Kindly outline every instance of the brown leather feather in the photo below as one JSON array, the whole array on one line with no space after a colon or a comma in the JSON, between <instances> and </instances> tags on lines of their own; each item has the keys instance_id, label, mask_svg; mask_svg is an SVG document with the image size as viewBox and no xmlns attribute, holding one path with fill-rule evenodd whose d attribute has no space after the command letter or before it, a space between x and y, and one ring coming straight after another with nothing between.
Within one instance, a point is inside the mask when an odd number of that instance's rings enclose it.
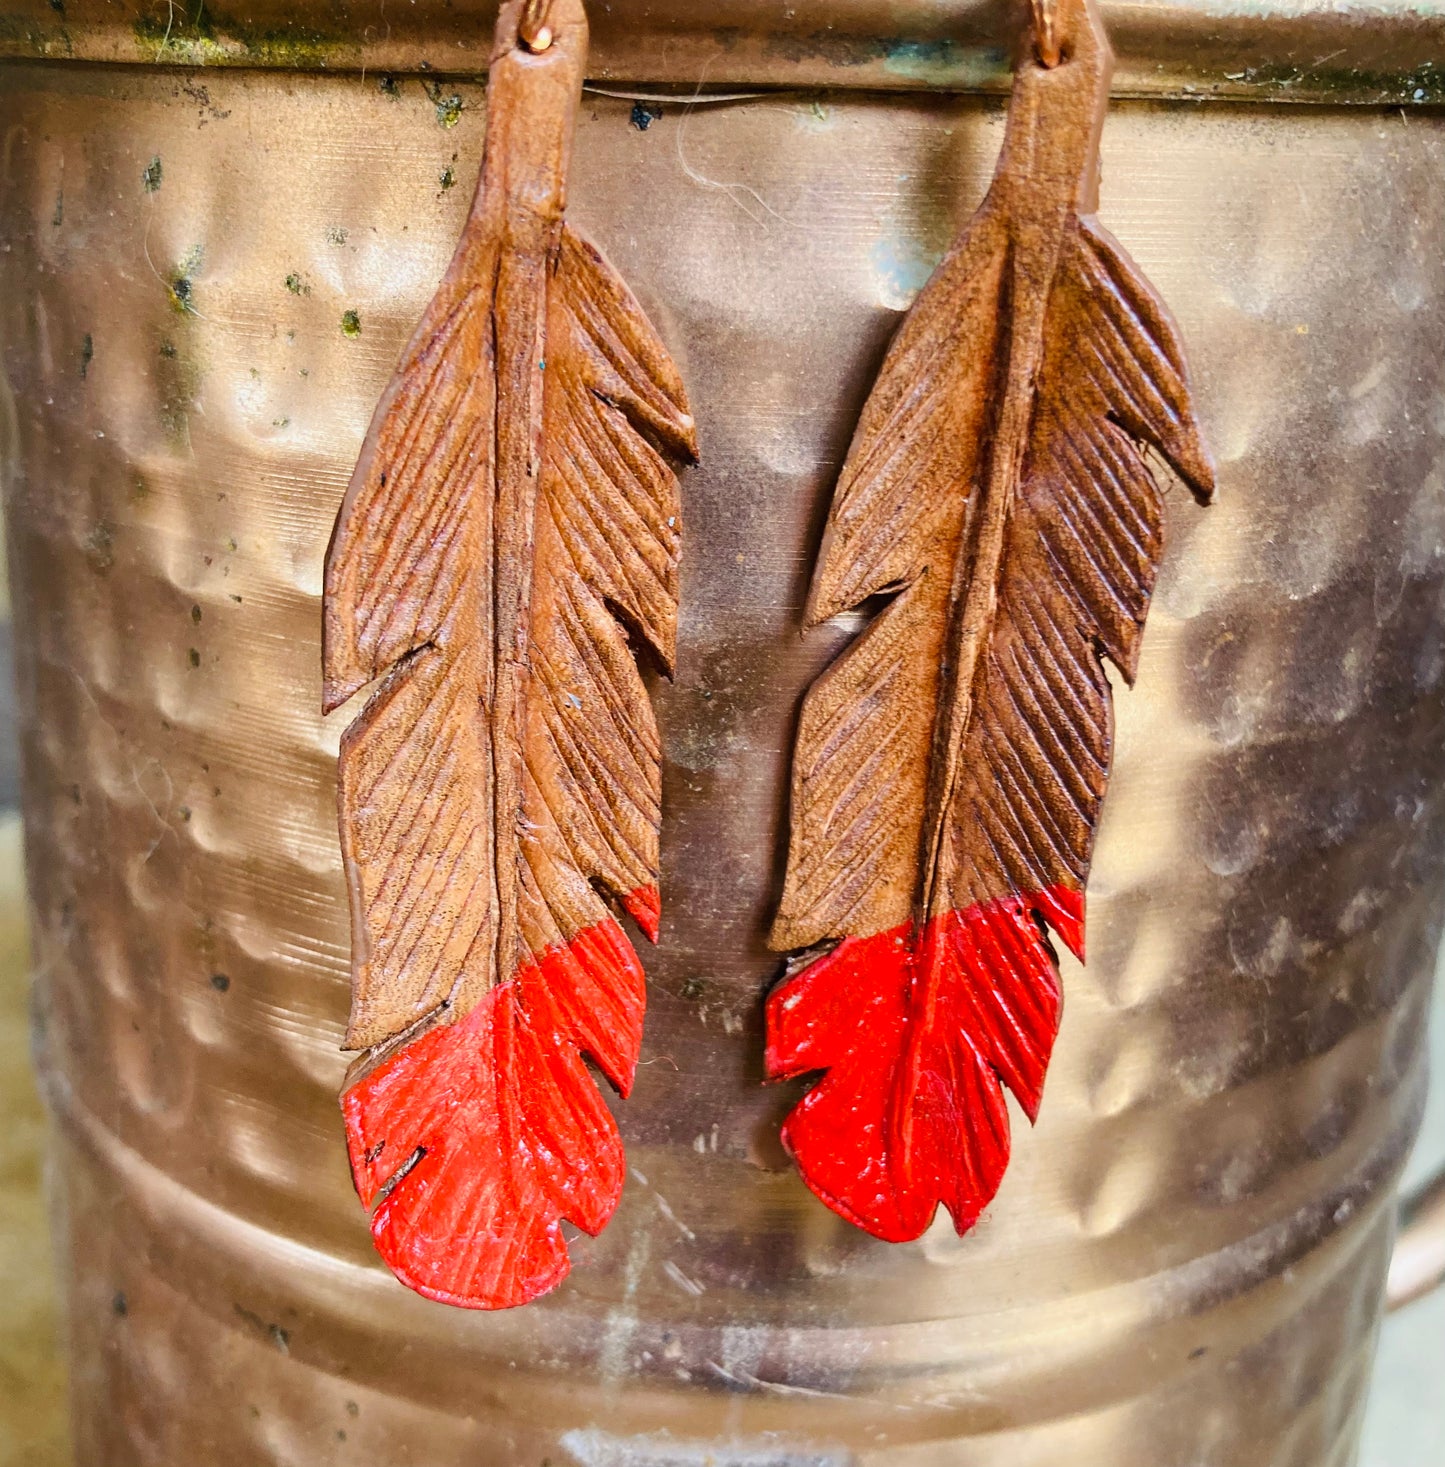
<instances>
[{"instance_id":1,"label":"brown leather feather","mask_svg":"<svg viewBox=\"0 0 1445 1467\"><path fill-rule=\"evenodd\" d=\"M782 950L894 934L870 957L845 945L779 992L771 1006L770 1071L836 1070L802 1104L785 1134L814 1186L841 1211L886 1236L913 1236L942 1199L965 1227L997 1184L1008 1143L996 1076L1004 1076L1032 1115L1058 1019L1057 994L1040 928L1048 924L1082 955L1082 895L1111 754L1110 694L1101 656L1132 681L1161 549L1162 499L1138 446L1152 444L1203 501L1213 490L1212 470L1198 436L1177 335L1167 313L1118 246L1095 221L1097 148L1112 58L1088 0L1059 0L1053 19L1063 58L1053 67L1030 55L1019 63L1001 160L987 199L917 300L889 350L840 477L807 613L813 625L881 594L891 598L862 636L808 693L796 744L789 870L772 940ZM844 982L870 984L898 1032L866 1063L870 1040L826 1036L867 1006L833 991ZM931 1110L918 1124L938 1141L927 1176L910 1174L915 1118L924 1095ZM847 1099L869 1084L888 1090L866 1140L846 1134L874 1112ZM940 1159L973 1126L978 1148Z\"/></svg>"},{"instance_id":2,"label":"brown leather feather","mask_svg":"<svg viewBox=\"0 0 1445 1467\"><path fill-rule=\"evenodd\" d=\"M917 300L890 348L839 479L806 620L814 626L883 592L894 598L809 695L795 755L792 852L773 945L785 951L906 921L929 888L934 911L1066 877L1081 883L1109 754L1106 686L1096 653L1104 652L1131 681L1161 543L1161 499L1135 443L1150 440L1203 499L1212 492L1213 472L1198 438L1177 334L1166 311L1116 244L1092 218L1100 106L1112 60L1082 1L1069 0L1054 23L1079 38L1066 64L1052 71L1030 60L1019 71L1006 140L990 195Z\"/></svg>"},{"instance_id":3,"label":"brown leather feather","mask_svg":"<svg viewBox=\"0 0 1445 1467\"><path fill-rule=\"evenodd\" d=\"M591 882L620 898L656 880L660 773L656 726L627 641L629 630L669 669L674 651L680 511L673 462L695 456L694 430L678 374L637 304L596 251L562 225L562 194L578 60L568 64L565 16L553 16L554 45L538 58L503 48L489 86L488 170L459 250L382 401L339 517L326 565L325 706L333 708L385 672L386 678L343 741L341 827L355 913L354 1007L348 1047L375 1047L439 1010L456 1021L526 956L608 915Z\"/></svg>"},{"instance_id":4,"label":"brown leather feather","mask_svg":"<svg viewBox=\"0 0 1445 1467\"><path fill-rule=\"evenodd\" d=\"M325 703L330 710L378 678L382 681L342 740L339 777L341 839L353 909L353 1004L346 1046L371 1051L353 1071L344 1103L358 1188L377 1205L372 1231L399 1277L435 1297L486 1308L517 1302L555 1284L567 1266L557 1218L596 1231L615 1205L622 1175L620 1140L578 1055L586 1051L624 1093L630 1083L642 1025L642 971L613 914L621 904L656 938L661 779L658 734L634 648L670 671L675 648L680 509L675 465L696 457L694 426L679 375L634 298L597 252L562 223L567 161L587 46L581 0L552 0L549 44L534 53L518 41L519 2L502 9L489 79L486 154L476 200L455 257L378 408L336 525L326 568Z\"/></svg>"}]
</instances>

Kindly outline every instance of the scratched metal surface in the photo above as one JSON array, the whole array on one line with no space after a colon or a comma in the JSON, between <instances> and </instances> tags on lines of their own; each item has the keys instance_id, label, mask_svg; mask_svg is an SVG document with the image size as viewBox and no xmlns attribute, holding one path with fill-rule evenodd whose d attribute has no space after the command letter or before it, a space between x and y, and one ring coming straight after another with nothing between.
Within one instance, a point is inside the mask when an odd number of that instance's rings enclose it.
<instances>
[{"instance_id":1,"label":"scratched metal surface","mask_svg":"<svg viewBox=\"0 0 1445 1467\"><path fill-rule=\"evenodd\" d=\"M664 917L638 1089L617 1111L634 1169L618 1216L554 1297L506 1315L466 1315L407 1294L376 1261L346 1173L338 1109L349 934L334 831L333 758L344 717L319 719L319 592L324 542L374 401L450 252L480 158L480 89L441 110L418 82L44 65L0 69L0 364L44 1077L56 1117L80 1467L306 1467L343 1462L764 1467L1335 1467L1351 1460L1370 1365L1396 1173L1419 1116L1424 1006L1441 916L1445 645L1444 130L1433 114L1120 104L1105 127L1103 215L1179 316L1221 482L1213 510L1170 495L1168 555L1136 690L1118 697L1118 757L1091 888L1090 967L1066 966L1064 1023L1037 1130L1021 1132L1001 1195L971 1235L878 1245L812 1201L778 1153L775 1128L797 1091L759 1085L760 999L778 970L761 937L781 877L784 770L799 695L847 633L797 634L804 583L836 468L889 329L984 186L1001 133L998 106L968 97L763 99L631 123L628 103L589 98L579 124L572 213L634 285L686 373L705 459L684 481L687 532L679 680L656 690L667 748Z\"/></svg>"}]
</instances>

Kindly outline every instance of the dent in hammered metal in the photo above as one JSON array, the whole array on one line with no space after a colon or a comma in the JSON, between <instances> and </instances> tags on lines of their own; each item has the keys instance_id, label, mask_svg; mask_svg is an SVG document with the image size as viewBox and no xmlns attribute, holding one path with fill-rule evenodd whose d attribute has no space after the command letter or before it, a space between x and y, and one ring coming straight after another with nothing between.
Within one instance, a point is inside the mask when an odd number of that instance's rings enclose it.
<instances>
[{"instance_id":1,"label":"dent in hammered metal","mask_svg":"<svg viewBox=\"0 0 1445 1467\"><path fill-rule=\"evenodd\" d=\"M987 1216L966 1240L936 1229L915 1245L877 1245L822 1210L766 1146L782 1097L758 1086L758 992L775 963L761 940L782 872L781 800L798 698L849 633L796 634L830 489L897 314L879 304L868 248L883 216L963 222L981 197L1001 139L999 108L970 98L829 96L821 129L809 98L665 112L643 135L623 102L589 97L580 114L568 214L608 248L682 366L709 453L689 479L678 684L660 689L669 918L651 969L649 1033L622 1127L633 1174L603 1237L576 1241L574 1284L525 1310L477 1318L406 1295L375 1261L337 1145L348 940L334 825L335 736L316 717L320 553L373 404L449 259L480 155L481 87L462 81L452 128L415 79L4 67L0 125L10 142L0 232L0 360L17 408L8 497L45 1085L58 1122L81 1467L398 1460L424 1439L433 1466L568 1459L567 1433L795 1449L876 1467L1072 1462L1141 1467L1208 1454L1235 1467L1342 1467L1355 1439L1390 1232L1388 1193L1422 1094L1422 1015L1440 919L1442 794L1442 379L1445 132L1438 119L1299 109L1116 105L1104 139L1103 213L1180 320L1221 476L1216 509L1166 497L1168 544L1135 691L1120 700L1114 770L1091 878L1090 967L1075 970L1045 1113ZM199 246L189 312L175 310L166 283Z\"/></svg>"}]
</instances>

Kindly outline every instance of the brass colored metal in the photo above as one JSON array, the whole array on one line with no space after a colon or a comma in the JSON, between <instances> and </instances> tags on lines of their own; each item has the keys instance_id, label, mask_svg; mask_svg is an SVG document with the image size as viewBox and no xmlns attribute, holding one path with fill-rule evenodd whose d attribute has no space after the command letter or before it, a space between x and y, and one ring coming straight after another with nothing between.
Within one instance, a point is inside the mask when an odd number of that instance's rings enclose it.
<instances>
[{"instance_id":1,"label":"brass colored metal","mask_svg":"<svg viewBox=\"0 0 1445 1467\"><path fill-rule=\"evenodd\" d=\"M1445 421L1445 123L1433 112L1115 103L1104 131L1101 215L1177 316L1221 490L1212 509L1166 494L1166 553L1135 690L1118 701L1114 771L1091 876L1089 967L1066 964L1063 1027L1040 1121L973 1233L876 1244L813 1200L777 1148L777 1125L800 1089L760 1084L761 1002L779 967L763 940L782 877L786 773L800 695L858 626L799 636L807 578L844 450L896 319L982 195L1002 137L998 104L966 95L789 94L630 121L631 103L586 97L577 125L568 219L601 241L680 361L705 454L685 483L678 679L657 689L664 767L663 927L636 1090L618 1112L631 1170L619 1212L599 1239L572 1239L573 1277L544 1301L490 1317L410 1296L376 1259L347 1174L338 1111L350 944L331 783L342 724L319 717L321 558L374 404L448 262L481 156L482 87L471 81L42 63L0 66L0 433L13 562L43 1078L62 1137L54 1160L69 1292L79 1467L325 1467L355 1460L446 1467L761 1467L1154 1467L1196 1459L1236 1467L1346 1467L1356 1438L1393 1229L1392 1189L1423 1095L1423 1022L1445 887ZM1341 41L1343 17L1257 14L1156 33L1161 66L1204 30L1278 57L1275 31ZM688 77L743 91L752 40L728 50L696 21ZM1355 56L1382 55L1440 22L1403 13L1349 33ZM478 13L388 5L394 56L419 35L419 10L447 37ZM1105 14L1138 62L1154 10ZM678 76L677 49L659 45L638 77Z\"/></svg>"},{"instance_id":2,"label":"brass colored metal","mask_svg":"<svg viewBox=\"0 0 1445 1467\"><path fill-rule=\"evenodd\" d=\"M551 0L527 0L518 27L518 38L524 47L534 53L540 53L550 48L554 39L553 31L547 23L551 6Z\"/></svg>"},{"instance_id":3,"label":"brass colored metal","mask_svg":"<svg viewBox=\"0 0 1445 1467\"><path fill-rule=\"evenodd\" d=\"M1033 49L1040 63L1047 68L1054 68L1060 63L1061 53L1054 23L1054 7L1051 0L1029 0L1032 24Z\"/></svg>"}]
</instances>

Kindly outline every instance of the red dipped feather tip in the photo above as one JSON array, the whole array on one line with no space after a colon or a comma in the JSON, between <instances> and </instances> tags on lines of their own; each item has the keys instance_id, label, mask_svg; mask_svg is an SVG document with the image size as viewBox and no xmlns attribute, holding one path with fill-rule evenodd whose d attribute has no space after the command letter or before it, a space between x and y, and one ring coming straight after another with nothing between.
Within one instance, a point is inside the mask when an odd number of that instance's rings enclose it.
<instances>
[{"instance_id":1,"label":"red dipped feather tip","mask_svg":"<svg viewBox=\"0 0 1445 1467\"><path fill-rule=\"evenodd\" d=\"M648 885L634 890L623 898L622 904L651 942L657 944L659 937L661 911L659 890L656 885Z\"/></svg>"},{"instance_id":2,"label":"red dipped feather tip","mask_svg":"<svg viewBox=\"0 0 1445 1467\"><path fill-rule=\"evenodd\" d=\"M1005 1086L1034 1119L1060 1019L1060 988L1047 928L1083 959L1083 896L1112 753L1111 689L1104 658L1132 683L1163 544L1163 498L1142 451L1153 447L1202 502L1212 495L1213 472L1199 436L1178 335L1167 312L1117 243L1092 219L1098 138L1111 61L1091 0L1057 0L1058 64L1026 59L1017 72L1002 153L990 193L900 326L865 407L835 494L808 607L814 625L879 597L883 608L808 692L796 736L788 874L771 942L785 952L841 940L770 999L767 1068L774 1077L823 1072L786 1122L783 1136L810 1187L839 1213L885 1240L918 1238L942 1203L963 1232L998 1191L1010 1152Z\"/></svg>"},{"instance_id":3,"label":"red dipped feather tip","mask_svg":"<svg viewBox=\"0 0 1445 1467\"><path fill-rule=\"evenodd\" d=\"M379 1252L400 1280L426 1297L465 1308L498 1309L523 1304L558 1285L570 1268L559 1222L563 1217L591 1235L599 1233L616 1208L626 1171L619 1131L579 1053L589 1054L624 1098L630 1091L640 1048L644 1007L644 975L617 922L603 921L501 983L459 1023L433 1029L386 1060L344 1092L342 1105L356 1190L372 1212L371 1229Z\"/></svg>"},{"instance_id":4,"label":"red dipped feather tip","mask_svg":"<svg viewBox=\"0 0 1445 1467\"><path fill-rule=\"evenodd\" d=\"M1053 959L1032 911L1045 912L1067 945L1082 958L1082 897L1062 887L1027 899L1008 898L933 919L920 933L911 923L867 938L849 938L774 991L768 1001L766 1066L773 1080L827 1071L788 1117L781 1135L809 1187L834 1210L885 1241L914 1240L927 1228L940 1201L963 1234L996 1193L1008 1160L1011 1136L1002 1085L1011 1089L1032 1121L1036 1117L1062 1004Z\"/></svg>"}]
</instances>

